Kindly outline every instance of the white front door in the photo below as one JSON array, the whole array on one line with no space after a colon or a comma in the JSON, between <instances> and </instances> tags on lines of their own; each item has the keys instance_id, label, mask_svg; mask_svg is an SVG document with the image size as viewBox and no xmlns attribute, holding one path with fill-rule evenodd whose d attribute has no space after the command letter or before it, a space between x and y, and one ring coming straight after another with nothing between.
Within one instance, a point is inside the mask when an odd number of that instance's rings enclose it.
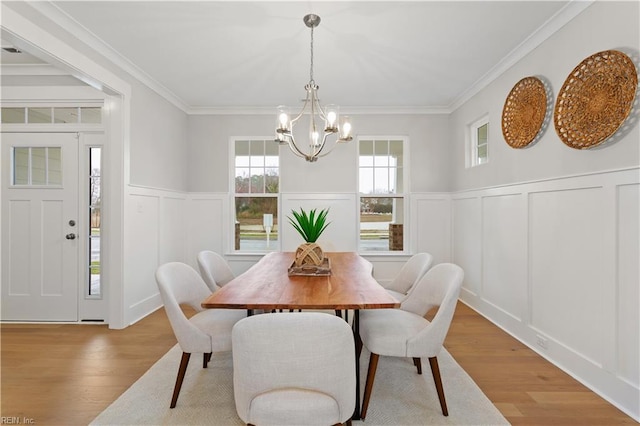
<instances>
[{"instance_id":1,"label":"white front door","mask_svg":"<svg viewBox=\"0 0 640 426\"><path fill-rule=\"evenodd\" d=\"M1 319L19 321L78 321L79 270L78 228L78 139L76 133L3 133L2 139L2 250Z\"/></svg>"}]
</instances>

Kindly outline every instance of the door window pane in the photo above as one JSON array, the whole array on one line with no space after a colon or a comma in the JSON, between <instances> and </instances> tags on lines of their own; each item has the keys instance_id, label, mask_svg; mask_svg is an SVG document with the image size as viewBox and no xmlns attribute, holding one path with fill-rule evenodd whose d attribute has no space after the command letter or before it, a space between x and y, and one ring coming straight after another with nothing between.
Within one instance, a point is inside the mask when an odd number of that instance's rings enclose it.
<instances>
[{"instance_id":1,"label":"door window pane","mask_svg":"<svg viewBox=\"0 0 640 426\"><path fill-rule=\"evenodd\" d=\"M13 185L29 185L29 148L14 148L14 158L13 169L14 173L13 178Z\"/></svg>"},{"instance_id":2,"label":"door window pane","mask_svg":"<svg viewBox=\"0 0 640 426\"><path fill-rule=\"evenodd\" d=\"M31 185L46 185L46 148L40 148L31 148Z\"/></svg>"},{"instance_id":3,"label":"door window pane","mask_svg":"<svg viewBox=\"0 0 640 426\"><path fill-rule=\"evenodd\" d=\"M61 148L59 147L51 147L47 149L47 185L62 185L62 171Z\"/></svg>"}]
</instances>

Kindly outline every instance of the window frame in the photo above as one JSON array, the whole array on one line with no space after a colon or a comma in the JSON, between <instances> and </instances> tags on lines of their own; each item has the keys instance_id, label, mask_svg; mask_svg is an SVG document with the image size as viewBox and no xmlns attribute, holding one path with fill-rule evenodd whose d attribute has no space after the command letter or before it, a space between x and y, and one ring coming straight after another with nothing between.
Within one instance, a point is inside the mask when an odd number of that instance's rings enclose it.
<instances>
[{"instance_id":1,"label":"window frame","mask_svg":"<svg viewBox=\"0 0 640 426\"><path fill-rule=\"evenodd\" d=\"M408 158L410 158L410 142L408 136L390 135L359 135L356 140L357 144L357 165L356 170L357 192L357 201L356 205L357 211L357 245L359 253L367 255L405 255L410 253L409 240L409 228L410 224L409 220L410 202L409 198L410 190L409 186L410 180L410 170ZM379 193L373 193L369 194L361 192L361 167L360 163L361 151L361 143L365 141L377 141L402 141L402 191ZM397 198L402 200L402 226L403 224L402 250L389 250L388 245L386 250L364 250L361 243L361 204L362 200L367 198ZM382 166L389 168L391 166ZM375 170L375 163L373 167Z\"/></svg>"},{"instance_id":2,"label":"window frame","mask_svg":"<svg viewBox=\"0 0 640 426\"><path fill-rule=\"evenodd\" d=\"M489 163L489 159L490 125L489 114L486 114L468 125L468 154L467 169ZM478 136L479 131L485 124L487 128L486 133L486 142L481 143ZM484 157L479 156L479 149L482 145L486 147L486 153Z\"/></svg>"},{"instance_id":3,"label":"window frame","mask_svg":"<svg viewBox=\"0 0 640 426\"><path fill-rule=\"evenodd\" d=\"M279 232L277 241L270 241L270 245L268 249L260 250L243 250L240 248L236 249L235 242L236 206L236 198L275 198L276 202L277 216L278 220L277 225L279 231L280 223L281 199L280 184L281 186L281 159L279 147L272 136L233 136L229 138L229 196L230 204L229 209L230 235L228 247L230 253L237 254L263 254L280 250L281 244L280 232ZM235 184L236 174L236 141L260 141L264 142L265 147L270 143L274 144L278 153L278 192L272 193L263 192L259 193L254 193L250 191L245 193L237 193Z\"/></svg>"}]
</instances>

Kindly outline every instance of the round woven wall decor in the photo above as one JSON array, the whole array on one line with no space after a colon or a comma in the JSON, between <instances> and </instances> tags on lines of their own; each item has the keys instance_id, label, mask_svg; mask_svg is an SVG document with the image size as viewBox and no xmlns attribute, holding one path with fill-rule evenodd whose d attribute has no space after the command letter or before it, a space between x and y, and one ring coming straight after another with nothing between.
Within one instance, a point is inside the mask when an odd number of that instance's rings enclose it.
<instances>
[{"instance_id":1,"label":"round woven wall decor","mask_svg":"<svg viewBox=\"0 0 640 426\"><path fill-rule=\"evenodd\" d=\"M547 108L547 98L544 84L541 80L535 77L525 77L518 82L512 89L507 97L503 108L502 119L502 133L507 144L514 148L522 148L527 146L535 139L543 125L545 119Z\"/></svg>"},{"instance_id":2,"label":"round woven wall decor","mask_svg":"<svg viewBox=\"0 0 640 426\"><path fill-rule=\"evenodd\" d=\"M582 61L571 73L565 81L557 97L554 114L554 123L557 134L566 145L578 149L586 149L598 145L615 133L626 119L632 108L638 83L637 71L631 59L624 53L614 50L607 50L592 55Z\"/></svg>"}]
</instances>

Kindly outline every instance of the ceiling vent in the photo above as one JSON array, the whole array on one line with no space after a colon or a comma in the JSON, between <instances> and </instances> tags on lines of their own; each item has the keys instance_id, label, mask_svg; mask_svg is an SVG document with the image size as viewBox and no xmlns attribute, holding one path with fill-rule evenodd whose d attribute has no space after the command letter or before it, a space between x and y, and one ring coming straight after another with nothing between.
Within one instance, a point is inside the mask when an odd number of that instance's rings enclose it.
<instances>
[{"instance_id":1,"label":"ceiling vent","mask_svg":"<svg viewBox=\"0 0 640 426\"><path fill-rule=\"evenodd\" d=\"M23 53L20 50L14 47L4 47L1 49L9 53Z\"/></svg>"}]
</instances>

